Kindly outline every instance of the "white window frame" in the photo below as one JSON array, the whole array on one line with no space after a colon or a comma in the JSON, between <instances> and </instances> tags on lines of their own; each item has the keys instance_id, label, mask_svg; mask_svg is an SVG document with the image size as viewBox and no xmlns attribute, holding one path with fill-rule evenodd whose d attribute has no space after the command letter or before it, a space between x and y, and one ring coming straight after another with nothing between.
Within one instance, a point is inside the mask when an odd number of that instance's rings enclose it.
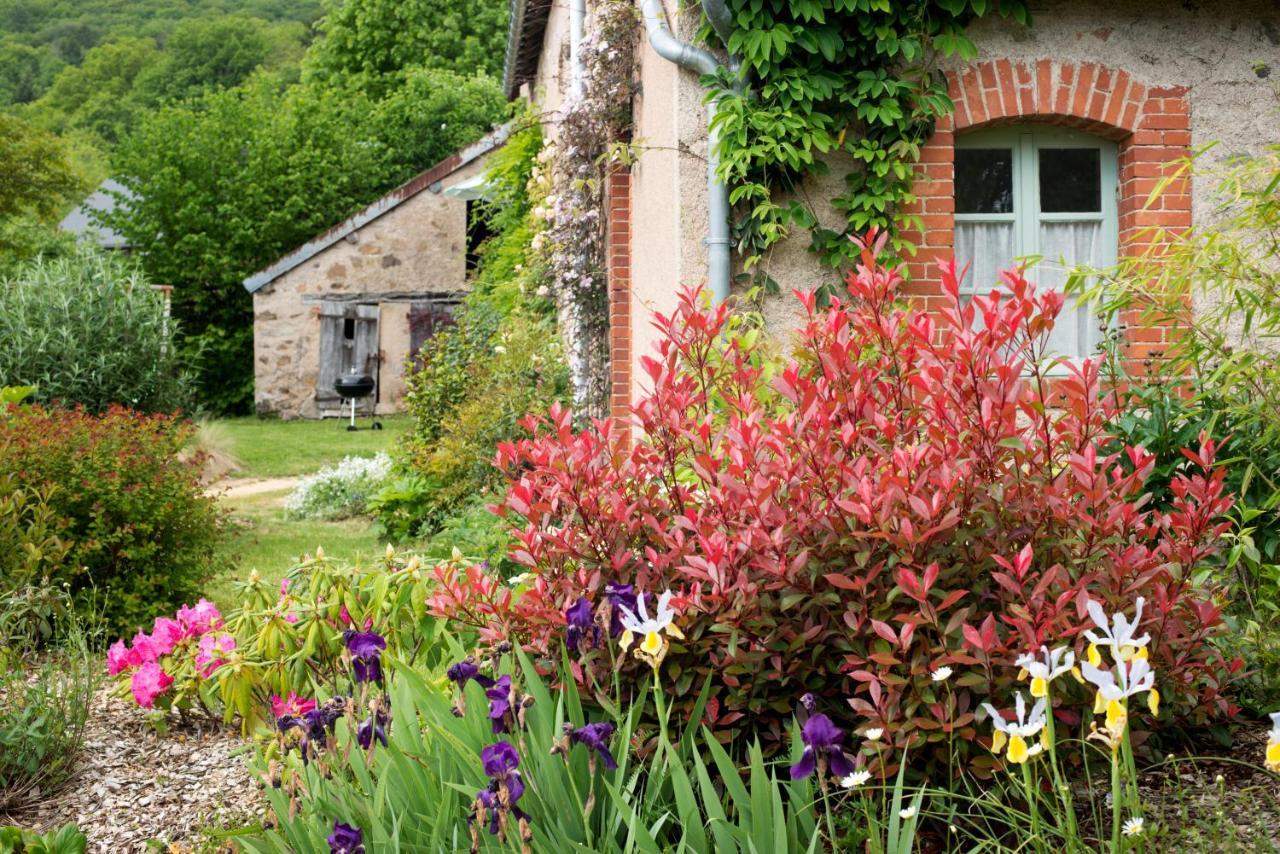
<instances>
[{"instance_id":1,"label":"white window frame","mask_svg":"<svg viewBox=\"0 0 1280 854\"><path fill-rule=\"evenodd\" d=\"M1085 260L1103 267L1115 264L1118 251L1118 146L1113 142L1081 131L1040 125L1019 125L1010 127L986 129L956 136L955 148L1006 149L1012 152L1013 213L954 213L956 225L964 223L1013 223L1014 258L997 260L997 269L1005 269L1018 263L1029 262L1027 280L1038 284L1041 280L1039 272L1046 269L1063 270L1073 266L1068 259L1044 257L1040 246L1041 224L1053 222L1101 222L1102 258ZM1086 148L1099 150L1100 176L1100 212L1041 212L1038 151L1045 149ZM1071 359L1085 358L1095 352L1101 342L1101 331L1096 323L1083 322L1081 326L1079 345L1075 352L1050 354ZM1002 288L999 282L975 282L971 271L960 284L961 294L969 296ZM1069 298L1063 312L1076 310L1073 299ZM973 259L956 258L961 266Z\"/></svg>"}]
</instances>

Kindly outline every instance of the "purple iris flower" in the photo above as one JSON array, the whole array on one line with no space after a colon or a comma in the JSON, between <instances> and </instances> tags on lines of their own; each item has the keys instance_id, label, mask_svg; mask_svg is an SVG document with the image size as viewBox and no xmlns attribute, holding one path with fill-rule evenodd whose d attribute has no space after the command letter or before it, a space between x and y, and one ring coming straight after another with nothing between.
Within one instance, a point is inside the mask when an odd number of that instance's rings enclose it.
<instances>
[{"instance_id":1,"label":"purple iris flower","mask_svg":"<svg viewBox=\"0 0 1280 854\"><path fill-rule=\"evenodd\" d=\"M609 582L605 587L604 592L612 607L610 623L610 637L616 638L621 635L623 628L621 620L621 614L624 609L634 614L637 610L637 596L634 585Z\"/></svg>"},{"instance_id":2,"label":"purple iris flower","mask_svg":"<svg viewBox=\"0 0 1280 854\"><path fill-rule=\"evenodd\" d=\"M594 616L589 602L585 597L581 597L566 611L565 615L567 624L566 641L570 649L578 650L583 640L590 638L590 643L592 647L598 646L600 639L600 630L594 621Z\"/></svg>"},{"instance_id":3,"label":"purple iris flower","mask_svg":"<svg viewBox=\"0 0 1280 854\"><path fill-rule=\"evenodd\" d=\"M790 768L790 776L794 781L814 774L817 761L821 756L826 758L831 774L842 779L855 771L854 763L845 753L841 744L845 734L824 714L819 713L811 716L805 723L802 729L802 740L805 746L800 761Z\"/></svg>"},{"instance_id":4,"label":"purple iris flower","mask_svg":"<svg viewBox=\"0 0 1280 854\"><path fill-rule=\"evenodd\" d=\"M476 804L483 807L487 813L489 824L489 832L493 835L497 835L500 828L500 818L499 814L500 804L496 790L496 783L477 793ZM474 821L477 810L473 807L471 820Z\"/></svg>"},{"instance_id":5,"label":"purple iris flower","mask_svg":"<svg viewBox=\"0 0 1280 854\"><path fill-rule=\"evenodd\" d=\"M607 769L617 769L617 764L608 747L608 743L616 728L612 722L599 722L589 724L573 730L569 734L570 742L581 744L591 750L595 750L602 758Z\"/></svg>"},{"instance_id":6,"label":"purple iris flower","mask_svg":"<svg viewBox=\"0 0 1280 854\"><path fill-rule=\"evenodd\" d=\"M388 743L385 731L386 716L380 712L376 717L372 714L358 725L357 732L357 742L362 749L369 750L376 738L385 748Z\"/></svg>"},{"instance_id":7,"label":"purple iris flower","mask_svg":"<svg viewBox=\"0 0 1280 854\"><path fill-rule=\"evenodd\" d=\"M800 702L805 711L811 714L815 712L817 708L817 699L814 694L810 692L807 692L801 697Z\"/></svg>"},{"instance_id":8,"label":"purple iris flower","mask_svg":"<svg viewBox=\"0 0 1280 854\"><path fill-rule=\"evenodd\" d=\"M327 839L330 847L330 854L364 854L363 835L361 830L341 822L335 821L333 831Z\"/></svg>"},{"instance_id":9,"label":"purple iris flower","mask_svg":"<svg viewBox=\"0 0 1280 854\"><path fill-rule=\"evenodd\" d=\"M528 815L517 806L517 802L524 792L524 786L518 769L519 757L515 748L508 741L500 741L483 749L481 753L482 764L485 774L493 780L488 790L495 793L504 785L507 793L507 801L514 816L518 819L529 819Z\"/></svg>"},{"instance_id":10,"label":"purple iris flower","mask_svg":"<svg viewBox=\"0 0 1280 854\"><path fill-rule=\"evenodd\" d=\"M469 680L474 680L486 689L494 685L494 679L480 674L478 665L472 661L467 659L458 662L449 667L446 674L449 679L462 689Z\"/></svg>"},{"instance_id":11,"label":"purple iris flower","mask_svg":"<svg viewBox=\"0 0 1280 854\"><path fill-rule=\"evenodd\" d=\"M510 675L502 675L485 692L490 701L489 717L492 721L492 733L497 734L507 731L506 718L511 706L511 699L512 681Z\"/></svg>"},{"instance_id":12,"label":"purple iris flower","mask_svg":"<svg viewBox=\"0 0 1280 854\"><path fill-rule=\"evenodd\" d=\"M356 682L381 682L382 678L380 663L380 654L386 647L386 640L375 632L357 632L349 629L344 632L346 647L353 660L354 677Z\"/></svg>"},{"instance_id":13,"label":"purple iris flower","mask_svg":"<svg viewBox=\"0 0 1280 854\"><path fill-rule=\"evenodd\" d=\"M312 742L325 743L329 735L333 732L336 721L344 714L337 702L332 701L324 706L313 709L300 716L294 715L285 715L277 720L277 728L281 733L295 727L304 730L298 746L304 762L309 760Z\"/></svg>"}]
</instances>

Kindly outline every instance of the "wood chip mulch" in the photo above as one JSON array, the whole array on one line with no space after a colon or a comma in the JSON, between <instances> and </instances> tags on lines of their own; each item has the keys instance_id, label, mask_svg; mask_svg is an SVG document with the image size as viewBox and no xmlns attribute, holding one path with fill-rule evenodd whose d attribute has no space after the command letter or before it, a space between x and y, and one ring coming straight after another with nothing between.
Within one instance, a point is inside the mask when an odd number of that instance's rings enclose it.
<instances>
[{"instance_id":1,"label":"wood chip mulch","mask_svg":"<svg viewBox=\"0 0 1280 854\"><path fill-rule=\"evenodd\" d=\"M149 726L143 713L131 702L114 697L105 688L98 693L86 725L85 743L74 779L56 794L14 815L0 815L0 826L12 824L43 831L74 821L86 835L92 852L128 852L162 849L175 852L218 850L201 831L206 828L234 828L257 823L268 811L257 780L250 775L246 763L249 745L235 730L207 721L183 721L173 715L167 733L160 735Z\"/></svg>"}]
</instances>

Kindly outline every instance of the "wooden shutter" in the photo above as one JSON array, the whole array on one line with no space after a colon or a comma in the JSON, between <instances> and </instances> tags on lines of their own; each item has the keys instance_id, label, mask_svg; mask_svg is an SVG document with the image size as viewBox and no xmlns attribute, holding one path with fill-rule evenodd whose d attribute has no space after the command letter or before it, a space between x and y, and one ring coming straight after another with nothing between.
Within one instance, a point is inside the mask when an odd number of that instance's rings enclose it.
<instances>
[{"instance_id":1,"label":"wooden shutter","mask_svg":"<svg viewBox=\"0 0 1280 854\"><path fill-rule=\"evenodd\" d=\"M380 311L377 304L356 304L327 299L320 304L320 351L315 396L318 401L342 401L333 386L337 378L353 371L370 374L375 380L374 400L378 399L379 390L380 344L378 323Z\"/></svg>"}]
</instances>

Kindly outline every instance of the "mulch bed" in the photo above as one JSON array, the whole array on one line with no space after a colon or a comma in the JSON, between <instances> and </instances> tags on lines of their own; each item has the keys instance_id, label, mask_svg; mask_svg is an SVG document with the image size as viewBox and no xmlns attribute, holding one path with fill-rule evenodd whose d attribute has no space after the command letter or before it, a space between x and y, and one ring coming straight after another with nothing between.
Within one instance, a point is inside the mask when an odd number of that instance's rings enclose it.
<instances>
[{"instance_id":1,"label":"mulch bed","mask_svg":"<svg viewBox=\"0 0 1280 854\"><path fill-rule=\"evenodd\" d=\"M234 730L205 720L184 722L174 715L164 736L154 732L133 702L121 700L104 689L97 694L86 727L86 736L75 778L55 796L17 814L0 817L0 825L13 824L43 831L74 821L87 836L91 852L127 852L148 850L147 843L153 839L172 852L188 851L195 842L207 846L202 828L232 828L256 823L267 813L259 782L250 775L246 763L248 743Z\"/></svg>"}]
</instances>

